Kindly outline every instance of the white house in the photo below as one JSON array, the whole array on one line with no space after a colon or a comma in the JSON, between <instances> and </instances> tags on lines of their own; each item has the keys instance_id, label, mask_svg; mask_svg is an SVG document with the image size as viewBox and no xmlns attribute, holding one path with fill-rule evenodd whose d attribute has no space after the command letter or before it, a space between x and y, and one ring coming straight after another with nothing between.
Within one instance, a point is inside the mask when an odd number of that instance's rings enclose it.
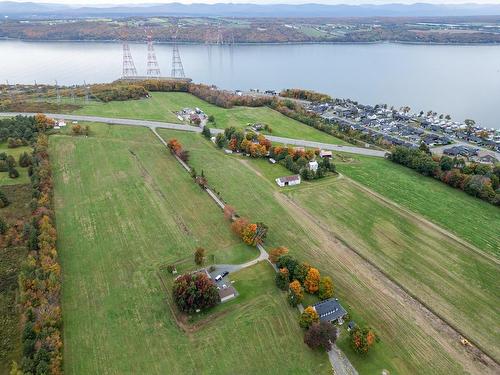
<instances>
[{"instance_id":1,"label":"white house","mask_svg":"<svg viewBox=\"0 0 500 375\"><path fill-rule=\"evenodd\" d=\"M318 168L318 162L314 160L308 163L308 167L311 171L316 172Z\"/></svg>"},{"instance_id":2,"label":"white house","mask_svg":"<svg viewBox=\"0 0 500 375\"><path fill-rule=\"evenodd\" d=\"M301 183L301 179L299 175L294 175L290 176L287 176L278 178L275 180L277 184L281 187L297 185Z\"/></svg>"}]
</instances>

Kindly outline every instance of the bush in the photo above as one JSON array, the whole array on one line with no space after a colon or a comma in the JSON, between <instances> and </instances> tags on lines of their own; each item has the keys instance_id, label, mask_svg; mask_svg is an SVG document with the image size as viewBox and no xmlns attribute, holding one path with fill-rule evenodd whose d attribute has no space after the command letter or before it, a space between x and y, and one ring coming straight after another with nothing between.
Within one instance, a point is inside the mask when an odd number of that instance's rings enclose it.
<instances>
[{"instance_id":1,"label":"bush","mask_svg":"<svg viewBox=\"0 0 500 375\"><path fill-rule=\"evenodd\" d=\"M212 280L204 273L196 273L194 274L185 274L180 276L175 280L172 291L174 300L181 311L188 312L193 312L199 309L202 310L214 306L220 302L219 294L216 286Z\"/></svg>"},{"instance_id":2,"label":"bush","mask_svg":"<svg viewBox=\"0 0 500 375\"><path fill-rule=\"evenodd\" d=\"M319 284L319 288L318 295L321 300L325 300L333 297L334 293L333 283L331 278L327 276L326 277L322 277Z\"/></svg>"},{"instance_id":3,"label":"bush","mask_svg":"<svg viewBox=\"0 0 500 375\"><path fill-rule=\"evenodd\" d=\"M3 191L1 189L0 191L0 208L2 208L7 206L11 203L10 202Z\"/></svg>"},{"instance_id":4,"label":"bush","mask_svg":"<svg viewBox=\"0 0 500 375\"><path fill-rule=\"evenodd\" d=\"M4 218L2 217L0 217L0 234L5 234L7 232L8 226Z\"/></svg>"},{"instance_id":5,"label":"bush","mask_svg":"<svg viewBox=\"0 0 500 375\"><path fill-rule=\"evenodd\" d=\"M378 339L375 333L371 328L367 327L362 328L356 327L350 332L351 341L351 345L355 352L362 355L366 354L369 350L378 340Z\"/></svg>"},{"instance_id":6,"label":"bush","mask_svg":"<svg viewBox=\"0 0 500 375\"><path fill-rule=\"evenodd\" d=\"M30 166L31 164L31 157L26 151L19 156L19 166L25 168Z\"/></svg>"},{"instance_id":7,"label":"bush","mask_svg":"<svg viewBox=\"0 0 500 375\"><path fill-rule=\"evenodd\" d=\"M286 290L288 288L289 284L289 272L287 268L280 268L278 272L276 274L275 281L278 288L282 290Z\"/></svg>"},{"instance_id":8,"label":"bush","mask_svg":"<svg viewBox=\"0 0 500 375\"><path fill-rule=\"evenodd\" d=\"M14 179L19 177L19 173L16 168L12 167L10 168L9 169L8 174L10 178Z\"/></svg>"}]
</instances>

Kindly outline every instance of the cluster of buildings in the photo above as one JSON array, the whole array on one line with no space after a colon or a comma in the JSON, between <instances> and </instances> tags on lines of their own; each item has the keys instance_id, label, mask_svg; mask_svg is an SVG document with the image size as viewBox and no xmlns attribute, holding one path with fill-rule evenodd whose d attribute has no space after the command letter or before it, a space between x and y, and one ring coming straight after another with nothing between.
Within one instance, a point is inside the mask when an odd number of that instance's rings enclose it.
<instances>
[{"instance_id":1,"label":"cluster of buildings","mask_svg":"<svg viewBox=\"0 0 500 375\"><path fill-rule=\"evenodd\" d=\"M185 108L175 113L180 121L192 123L190 124L196 124L201 126L207 121L208 117L200 108Z\"/></svg>"},{"instance_id":2,"label":"cluster of buildings","mask_svg":"<svg viewBox=\"0 0 500 375\"><path fill-rule=\"evenodd\" d=\"M365 105L346 99L337 99L331 103L310 103L306 109L316 113L328 122L337 123L342 127L357 130L369 136L373 142L381 139L391 144L417 148L422 142L432 147L447 145L459 140L500 152L500 131L493 129L485 129L474 124L452 121L450 116L438 115L434 112L422 112L418 114L410 113L410 107L404 107L398 110L384 105Z\"/></svg>"}]
</instances>

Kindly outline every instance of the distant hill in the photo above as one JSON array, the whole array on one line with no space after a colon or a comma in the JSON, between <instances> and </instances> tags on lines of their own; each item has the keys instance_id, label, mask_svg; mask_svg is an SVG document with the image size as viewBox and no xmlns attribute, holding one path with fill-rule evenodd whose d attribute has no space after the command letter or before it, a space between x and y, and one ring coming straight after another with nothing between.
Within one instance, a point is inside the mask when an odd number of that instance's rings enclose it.
<instances>
[{"instance_id":1,"label":"distant hill","mask_svg":"<svg viewBox=\"0 0 500 375\"><path fill-rule=\"evenodd\" d=\"M156 16L204 16L247 17L293 17L297 18L308 17L406 17L477 16L500 15L500 4L495 5L477 4L445 5L420 3L408 5L398 4L374 5L334 5L314 4L292 5L225 4L221 3L211 5L203 4L182 4L178 3L112 6L71 6L59 4L52 4L25 2L20 3L7 1L0 3L0 17L19 18L64 18L103 17Z\"/></svg>"}]
</instances>

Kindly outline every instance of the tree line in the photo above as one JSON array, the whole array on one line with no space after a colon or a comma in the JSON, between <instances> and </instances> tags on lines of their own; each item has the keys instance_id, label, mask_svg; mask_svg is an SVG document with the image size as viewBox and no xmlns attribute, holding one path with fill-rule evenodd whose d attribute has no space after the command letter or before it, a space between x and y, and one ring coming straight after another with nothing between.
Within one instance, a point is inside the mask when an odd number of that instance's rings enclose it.
<instances>
[{"instance_id":1,"label":"tree line","mask_svg":"<svg viewBox=\"0 0 500 375\"><path fill-rule=\"evenodd\" d=\"M53 184L51 167L48 152L48 136L43 132L39 132L34 147L31 164L28 170L31 179L32 193L32 199L31 203L32 213L31 221L25 225L23 232L27 239L29 253L19 277L21 315L22 313L22 360L20 365L14 362L11 374L48 374L57 375L63 373L62 364L62 321L60 300L61 286L61 270L57 255L56 242L57 235L55 225L55 217L53 209Z\"/></svg>"},{"instance_id":2,"label":"tree line","mask_svg":"<svg viewBox=\"0 0 500 375\"><path fill-rule=\"evenodd\" d=\"M463 158L443 156L431 155L429 151L425 146L418 149L412 149L399 146L394 148L388 158L392 161L415 170L421 174L426 176L433 177L451 186L459 189L470 195L477 197L497 206L500 206L500 165L493 166L477 163L472 163L466 164Z\"/></svg>"}]
</instances>

